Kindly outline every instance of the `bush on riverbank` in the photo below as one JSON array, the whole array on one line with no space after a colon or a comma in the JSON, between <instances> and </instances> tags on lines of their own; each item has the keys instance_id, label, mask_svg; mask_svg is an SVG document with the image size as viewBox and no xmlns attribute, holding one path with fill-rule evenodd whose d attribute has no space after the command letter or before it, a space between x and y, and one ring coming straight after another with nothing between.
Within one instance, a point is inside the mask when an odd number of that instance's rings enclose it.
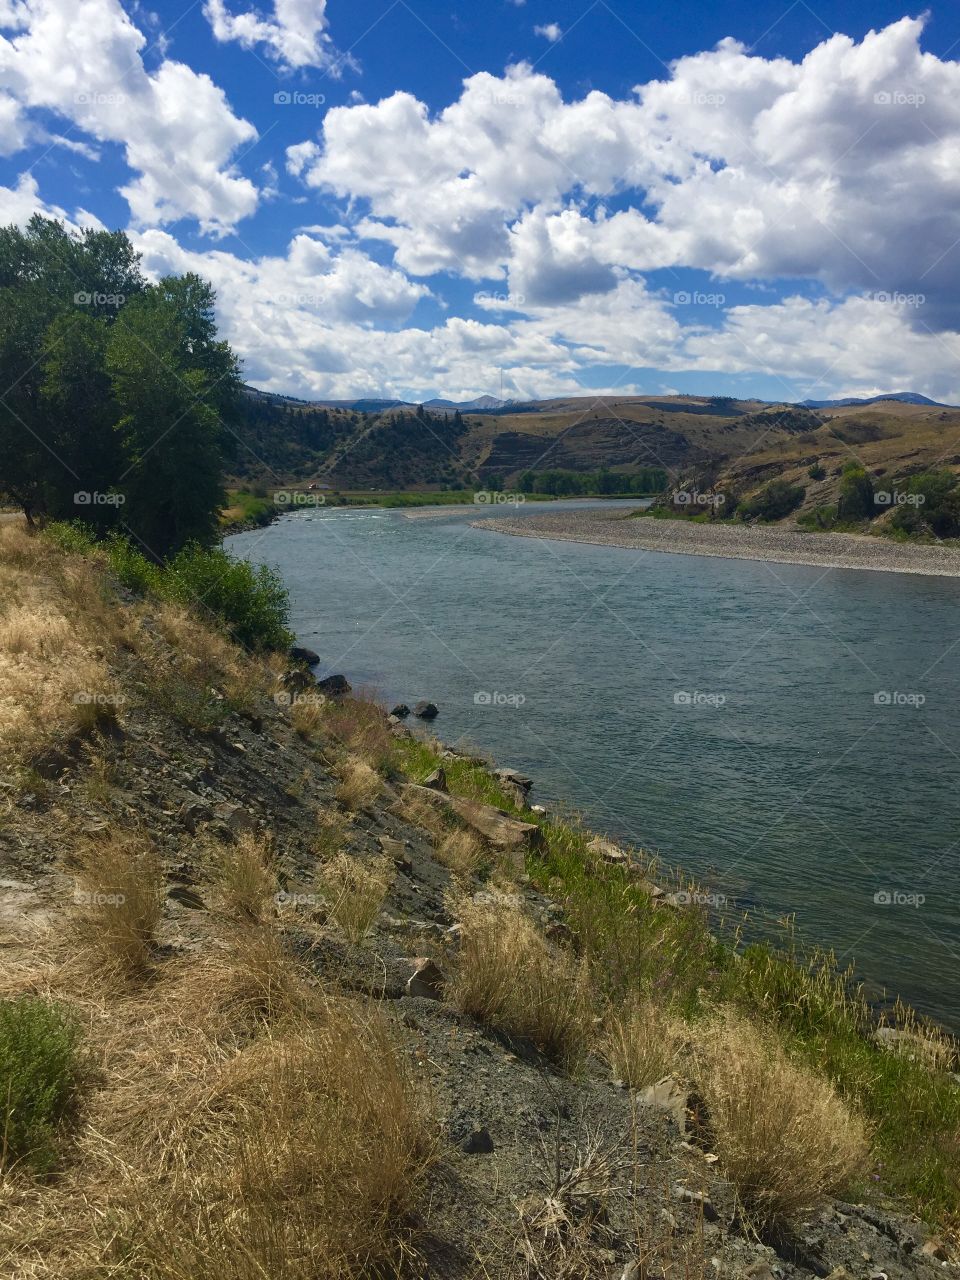
<instances>
[{"instance_id":1,"label":"bush on riverbank","mask_svg":"<svg viewBox=\"0 0 960 1280\"><path fill-rule=\"evenodd\" d=\"M294 637L289 630L289 597L280 575L265 565L255 567L246 561L234 559L222 550L188 546L163 565L155 564L127 539L116 534L99 544L92 533L75 524L56 523L48 526L43 535L64 550L103 558L121 584L140 595L148 594L197 610L225 629L235 642L254 652L289 649Z\"/></svg>"},{"instance_id":2,"label":"bush on riverbank","mask_svg":"<svg viewBox=\"0 0 960 1280\"><path fill-rule=\"evenodd\" d=\"M695 1078L705 1100L712 1138L724 1169L737 1188L741 1200L755 1225L764 1230L783 1228L815 1208L825 1195L848 1190L854 1176L862 1177L869 1149L864 1125L844 1104L830 1083L816 1072L791 1060L776 1036L758 1024L729 1015L710 1022L700 1031L694 1052Z\"/></svg>"},{"instance_id":3,"label":"bush on riverbank","mask_svg":"<svg viewBox=\"0 0 960 1280\"><path fill-rule=\"evenodd\" d=\"M803 502L806 490L801 485L793 485L783 480L773 480L757 493L741 501L737 508L737 516L744 520L774 521L782 519L793 512Z\"/></svg>"}]
</instances>

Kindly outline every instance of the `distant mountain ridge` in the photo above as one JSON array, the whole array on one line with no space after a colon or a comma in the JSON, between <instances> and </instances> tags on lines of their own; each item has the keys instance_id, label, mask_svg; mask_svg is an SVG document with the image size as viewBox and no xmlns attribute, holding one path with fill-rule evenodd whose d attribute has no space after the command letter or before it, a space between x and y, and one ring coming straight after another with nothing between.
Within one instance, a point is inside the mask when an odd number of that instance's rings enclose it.
<instances>
[{"instance_id":1,"label":"distant mountain ridge","mask_svg":"<svg viewBox=\"0 0 960 1280\"><path fill-rule=\"evenodd\" d=\"M519 402L514 401L502 400L490 395L484 395L469 401L456 402L440 398L435 398L423 403L425 408L446 408L475 411L501 409Z\"/></svg>"},{"instance_id":2,"label":"distant mountain ridge","mask_svg":"<svg viewBox=\"0 0 960 1280\"><path fill-rule=\"evenodd\" d=\"M651 467L663 468L675 485L695 485L704 491L725 484L733 493L751 494L778 477L805 489L811 506L835 501L839 478L854 446L863 466L895 479L946 465L960 470L960 454L949 452L954 433L960 430L960 408L942 405L915 392L897 392L800 404L699 396L581 396L505 404L490 396L461 404L438 397L420 406L381 398L306 402L248 388L231 425L233 476L269 485L302 482L343 490L385 491L412 488L494 488L513 491L531 483L527 472L564 474L597 475L605 471L629 481ZM617 481L608 475L603 481L611 492Z\"/></svg>"},{"instance_id":3,"label":"distant mountain ridge","mask_svg":"<svg viewBox=\"0 0 960 1280\"><path fill-rule=\"evenodd\" d=\"M881 402L896 401L912 404L944 408L956 407L933 400L918 393L910 392L895 392L881 394L870 397L850 397L827 400L805 400L801 402L802 407L813 409L846 407L861 405L865 406Z\"/></svg>"}]
</instances>

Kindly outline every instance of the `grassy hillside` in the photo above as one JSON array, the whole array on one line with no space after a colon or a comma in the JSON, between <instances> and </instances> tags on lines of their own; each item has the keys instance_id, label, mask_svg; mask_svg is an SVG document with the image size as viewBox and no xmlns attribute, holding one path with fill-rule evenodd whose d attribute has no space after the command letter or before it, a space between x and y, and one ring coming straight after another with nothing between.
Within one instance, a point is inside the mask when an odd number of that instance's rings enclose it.
<instances>
[{"instance_id":1,"label":"grassy hillside","mask_svg":"<svg viewBox=\"0 0 960 1280\"><path fill-rule=\"evenodd\" d=\"M202 557L150 577L150 567L62 531L34 537L10 522L0 528L0 742L5 779L0 817L0 975L0 1271L37 1280L325 1280L397 1276L526 1278L619 1274L634 1263L650 1276L826 1275L840 1266L860 1275L864 1256L892 1276L937 1276L953 1245L928 1242L911 1209L948 1231L958 1218L956 1047L906 1013L879 1038L863 999L826 956L738 944L735 932L698 905L697 886L566 821L531 810L524 785L395 722L371 701L325 697L282 650L252 652L229 637L285 644L269 583L236 579L197 615L190 594L212 596Z\"/></svg>"}]
</instances>

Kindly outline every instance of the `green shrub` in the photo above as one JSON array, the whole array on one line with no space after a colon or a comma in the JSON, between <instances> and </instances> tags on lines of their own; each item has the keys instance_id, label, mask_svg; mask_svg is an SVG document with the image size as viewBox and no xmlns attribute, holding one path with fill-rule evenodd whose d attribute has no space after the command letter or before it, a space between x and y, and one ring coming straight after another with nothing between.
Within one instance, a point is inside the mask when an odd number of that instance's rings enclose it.
<instances>
[{"instance_id":1,"label":"green shrub","mask_svg":"<svg viewBox=\"0 0 960 1280\"><path fill-rule=\"evenodd\" d=\"M254 567L244 560L235 560L220 549L205 549L194 544L187 547L166 563L157 564L146 557L128 538L113 533L103 544L111 571L123 586L141 595L151 594L183 605L187 609L214 616L236 642L254 651L288 649L294 638L288 627L289 595L280 575L268 566ZM94 532L77 523L58 523L50 525L44 533L68 553L90 554L98 547Z\"/></svg>"},{"instance_id":2,"label":"green shrub","mask_svg":"<svg viewBox=\"0 0 960 1280\"><path fill-rule=\"evenodd\" d=\"M180 552L167 566L163 574L162 594L190 608L200 607L213 613L226 627L234 640L252 650L286 649L294 638L288 629L289 597L280 575L264 564L255 568L246 561L233 559L221 550L208 550L192 546Z\"/></svg>"},{"instance_id":3,"label":"green shrub","mask_svg":"<svg viewBox=\"0 0 960 1280\"><path fill-rule=\"evenodd\" d=\"M806 492L802 486L792 485L785 481L780 479L772 481L756 494L740 503L737 512L745 520L777 520L786 516L798 507L803 500Z\"/></svg>"},{"instance_id":4,"label":"green shrub","mask_svg":"<svg viewBox=\"0 0 960 1280\"><path fill-rule=\"evenodd\" d=\"M834 506L826 504L820 504L811 511L805 513L798 517L798 524L803 528L811 531L828 530L834 528L837 522L837 512Z\"/></svg>"},{"instance_id":5,"label":"green shrub","mask_svg":"<svg viewBox=\"0 0 960 1280\"><path fill-rule=\"evenodd\" d=\"M141 552L127 539L118 535L112 535L107 543L108 559L111 569L122 585L139 594L145 594L150 591L160 593L162 570Z\"/></svg>"},{"instance_id":6,"label":"green shrub","mask_svg":"<svg viewBox=\"0 0 960 1280\"><path fill-rule=\"evenodd\" d=\"M810 466L807 473L810 478L816 481L819 481L824 479L826 475L826 470L819 462Z\"/></svg>"},{"instance_id":7,"label":"green shrub","mask_svg":"<svg viewBox=\"0 0 960 1280\"><path fill-rule=\"evenodd\" d=\"M957 478L952 472L942 470L921 473L893 486L899 498L891 523L896 529L910 533L929 531L939 537L956 537L960 532L960 492L957 488ZM900 495L907 497L904 502Z\"/></svg>"},{"instance_id":8,"label":"green shrub","mask_svg":"<svg viewBox=\"0 0 960 1280\"><path fill-rule=\"evenodd\" d=\"M838 518L842 521L871 519L877 514L872 480L862 466L854 462L850 462L843 469L840 482L838 504Z\"/></svg>"},{"instance_id":9,"label":"green shrub","mask_svg":"<svg viewBox=\"0 0 960 1280\"><path fill-rule=\"evenodd\" d=\"M72 1018L54 1004L35 997L22 997L17 999L0 1001L0 1169L20 1162L28 1163L40 1172L46 1172L54 1162L56 1127L70 1109L78 1079L77 1028Z\"/></svg>"},{"instance_id":10,"label":"green shrub","mask_svg":"<svg viewBox=\"0 0 960 1280\"><path fill-rule=\"evenodd\" d=\"M44 536L66 553L86 555L93 551L96 545L96 536L94 530L81 522L69 522L64 521L49 523L43 530Z\"/></svg>"}]
</instances>

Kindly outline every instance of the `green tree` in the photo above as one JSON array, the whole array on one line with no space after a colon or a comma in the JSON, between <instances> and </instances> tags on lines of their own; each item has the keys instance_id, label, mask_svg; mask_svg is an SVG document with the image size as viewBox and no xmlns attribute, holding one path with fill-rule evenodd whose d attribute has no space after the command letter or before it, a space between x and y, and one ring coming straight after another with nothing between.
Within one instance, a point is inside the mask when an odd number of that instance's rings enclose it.
<instances>
[{"instance_id":1,"label":"green tree","mask_svg":"<svg viewBox=\"0 0 960 1280\"><path fill-rule=\"evenodd\" d=\"M128 465L120 481L127 498L123 520L152 558L162 560L190 542L208 546L216 536L218 510L226 498L222 484L223 430L218 409L223 402L223 386L236 376L236 364L229 349L206 338L197 310L204 311L213 293L172 287L169 280L147 289L125 309L124 323L113 328L106 359L121 417L118 424Z\"/></svg>"},{"instance_id":2,"label":"green tree","mask_svg":"<svg viewBox=\"0 0 960 1280\"><path fill-rule=\"evenodd\" d=\"M97 326L108 328L116 323L127 301L144 288L136 253L125 234L94 231L71 234L58 222L34 216L25 230L14 226L0 228L0 387L0 491L22 506L29 520L47 517L50 502L61 511L65 493L108 490L115 478L97 470L108 461L100 447L87 451L74 439L68 449L62 417L65 402L55 387L62 374L88 402L98 397L103 363L97 359ZM88 366L93 387L84 387L84 364L80 349L84 336L93 344ZM67 345L58 369L57 347Z\"/></svg>"},{"instance_id":3,"label":"green tree","mask_svg":"<svg viewBox=\"0 0 960 1280\"><path fill-rule=\"evenodd\" d=\"M892 520L894 527L906 532L917 533L928 531L939 537L957 537L960 533L960 493L957 476L945 469L918 474L895 486L899 495L905 495L906 501L898 501Z\"/></svg>"},{"instance_id":4,"label":"green tree","mask_svg":"<svg viewBox=\"0 0 960 1280\"><path fill-rule=\"evenodd\" d=\"M63 465L43 468L44 510L51 519L71 519L79 517L101 532L115 524L125 496L114 491L123 469L122 441L116 428L117 408L105 362L110 329L101 319L85 314L78 316L58 315L44 335L40 394L41 418L47 430L49 448L54 461Z\"/></svg>"}]
</instances>

